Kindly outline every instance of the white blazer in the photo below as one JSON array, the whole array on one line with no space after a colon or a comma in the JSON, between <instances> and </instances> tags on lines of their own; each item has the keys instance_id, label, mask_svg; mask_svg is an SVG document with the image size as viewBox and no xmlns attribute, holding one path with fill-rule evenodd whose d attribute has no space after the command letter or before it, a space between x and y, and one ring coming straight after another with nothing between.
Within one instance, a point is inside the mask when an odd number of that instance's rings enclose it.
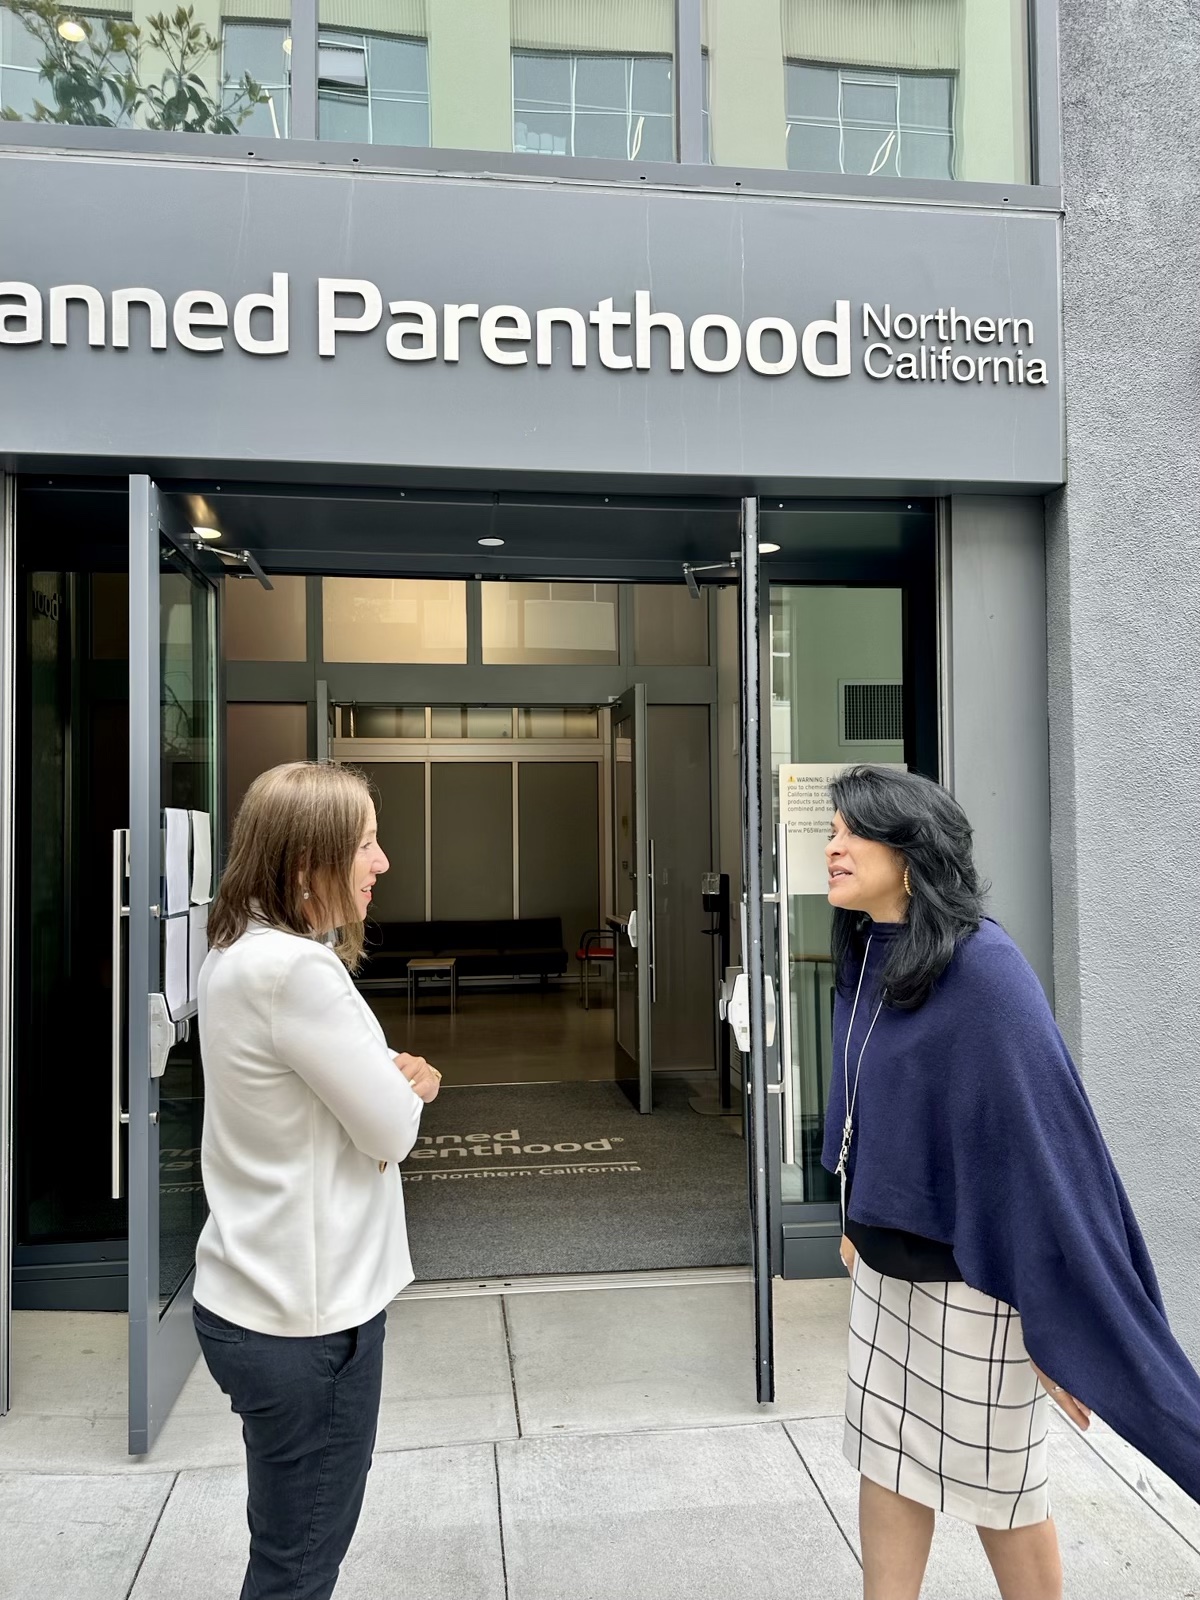
<instances>
[{"instance_id":1,"label":"white blazer","mask_svg":"<svg viewBox=\"0 0 1200 1600\"><path fill-rule=\"evenodd\" d=\"M210 1212L197 1246L196 1300L217 1314L254 1331L280 1336L318 1336L369 1321L412 1279L399 1164L417 1137L422 1103L398 1069L379 1024L331 948L316 940L254 923L230 948L209 952L199 976L199 1026L206 1090L201 1166Z\"/></svg>"}]
</instances>

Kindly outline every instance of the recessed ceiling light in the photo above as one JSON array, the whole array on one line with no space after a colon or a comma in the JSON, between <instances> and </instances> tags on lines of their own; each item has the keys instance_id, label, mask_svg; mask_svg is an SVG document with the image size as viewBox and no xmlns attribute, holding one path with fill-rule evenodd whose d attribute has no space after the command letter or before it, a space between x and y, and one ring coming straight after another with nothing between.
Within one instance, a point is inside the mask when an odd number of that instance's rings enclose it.
<instances>
[{"instance_id":1,"label":"recessed ceiling light","mask_svg":"<svg viewBox=\"0 0 1200 1600\"><path fill-rule=\"evenodd\" d=\"M496 548L504 546L505 542L503 538L493 536L481 538L477 541L480 546L488 548Z\"/></svg>"},{"instance_id":2,"label":"recessed ceiling light","mask_svg":"<svg viewBox=\"0 0 1200 1600\"><path fill-rule=\"evenodd\" d=\"M198 538L208 541L214 541L218 540L222 537L221 530L217 528L209 527L193 526L193 532Z\"/></svg>"},{"instance_id":3,"label":"recessed ceiling light","mask_svg":"<svg viewBox=\"0 0 1200 1600\"><path fill-rule=\"evenodd\" d=\"M776 543L767 542L759 545L759 552L764 555L778 553L782 547Z\"/></svg>"},{"instance_id":4,"label":"recessed ceiling light","mask_svg":"<svg viewBox=\"0 0 1200 1600\"><path fill-rule=\"evenodd\" d=\"M64 40L73 43L81 43L87 38L87 30L79 21L72 19L64 19L58 23L57 31Z\"/></svg>"}]
</instances>

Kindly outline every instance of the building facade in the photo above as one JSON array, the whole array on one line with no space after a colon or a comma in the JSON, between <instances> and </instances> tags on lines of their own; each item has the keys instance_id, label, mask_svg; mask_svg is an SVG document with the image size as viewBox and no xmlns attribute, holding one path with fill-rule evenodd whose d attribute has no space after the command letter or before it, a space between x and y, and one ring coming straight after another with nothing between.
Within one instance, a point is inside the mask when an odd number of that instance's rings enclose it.
<instances>
[{"instance_id":1,"label":"building facade","mask_svg":"<svg viewBox=\"0 0 1200 1600\"><path fill-rule=\"evenodd\" d=\"M1177 1005L1163 1009L1144 973L1163 969L1161 893L1142 892L1165 814L1185 860L1188 785L1187 537L1186 357L1147 361L1150 326L1189 326L1191 282L1166 277L1175 317L1161 317L1158 263L1180 231L1186 137L1156 100L1138 129L1178 154L1153 160L1118 130L1151 43L1130 7L1091 17L1051 0L557 0L231 0L166 25L148 12L8 0L0 9L0 449L5 476L6 775L5 1222L8 1303L130 1306L138 1448L151 1438L187 1360L187 1243L202 1210L193 1161L186 996L156 1019L174 917L157 852L161 808L212 816L211 855L219 865L227 812L256 769L297 753L365 762L410 825L396 922L561 909L617 928L616 1044L645 1111L661 1074L707 1070L720 1096L746 1099L762 1390L768 1381L770 1276L835 1271L836 1206L814 1158L828 1073L822 915L801 791L850 759L901 760L950 784L972 817L993 903L1052 993L1148 1232L1185 1342L1200 1343L1177 1175L1186 1171L1191 1018L1185 929L1165 957ZM746 1027L723 1051L698 877L730 880L732 968L749 973ZM591 762L598 796L586 872L535 867L538 805L581 804ZM105 1202L47 1187L48 1142L33 1130L66 1102ZM89 1101L51 1026L65 1001L114 1074ZM1181 82L1200 44L1184 7L1175 21ZM503 887L485 906L475 889L499 849ZM654 919L652 941L629 939L629 911ZM182 1160L164 1161L173 1114Z\"/></svg>"}]
</instances>

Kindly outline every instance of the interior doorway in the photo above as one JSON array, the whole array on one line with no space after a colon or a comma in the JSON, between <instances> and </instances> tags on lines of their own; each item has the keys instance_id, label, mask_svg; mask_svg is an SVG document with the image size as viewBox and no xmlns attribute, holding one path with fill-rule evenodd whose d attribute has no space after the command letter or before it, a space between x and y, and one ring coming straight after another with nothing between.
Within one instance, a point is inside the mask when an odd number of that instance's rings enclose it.
<instances>
[{"instance_id":1,"label":"interior doorway","mask_svg":"<svg viewBox=\"0 0 1200 1600\"><path fill-rule=\"evenodd\" d=\"M403 707L331 705L331 756L364 770L379 796L381 837L393 860L372 905L371 954L359 983L394 1046L424 1054L443 1071L443 1093L429 1111L404 1175L414 1264L422 1279L499 1278L745 1265L750 1257L740 1116L701 1116L696 1099L715 1100L717 970L701 890L715 851L708 703L647 708L639 685L642 750L636 764L622 704ZM647 835L642 853L655 869L649 883L636 877L634 812L644 830L661 823L660 844ZM563 607L578 606L575 585L554 585Z\"/></svg>"}]
</instances>

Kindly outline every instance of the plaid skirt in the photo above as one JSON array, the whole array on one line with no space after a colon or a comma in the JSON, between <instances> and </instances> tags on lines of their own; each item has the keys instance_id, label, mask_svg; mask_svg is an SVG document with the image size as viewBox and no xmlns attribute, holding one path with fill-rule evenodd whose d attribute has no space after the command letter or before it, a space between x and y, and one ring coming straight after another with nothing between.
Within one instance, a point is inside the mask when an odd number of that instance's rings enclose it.
<instances>
[{"instance_id":1,"label":"plaid skirt","mask_svg":"<svg viewBox=\"0 0 1200 1600\"><path fill-rule=\"evenodd\" d=\"M911 1283L880 1275L859 1258L855 1267L851 1307L844 1453L863 1476L912 1500L985 1528L1015 1528L1040 1522L1049 1515L1047 1475L1048 1398L1027 1357L1019 1314L1011 1307L961 1283Z\"/></svg>"}]
</instances>

